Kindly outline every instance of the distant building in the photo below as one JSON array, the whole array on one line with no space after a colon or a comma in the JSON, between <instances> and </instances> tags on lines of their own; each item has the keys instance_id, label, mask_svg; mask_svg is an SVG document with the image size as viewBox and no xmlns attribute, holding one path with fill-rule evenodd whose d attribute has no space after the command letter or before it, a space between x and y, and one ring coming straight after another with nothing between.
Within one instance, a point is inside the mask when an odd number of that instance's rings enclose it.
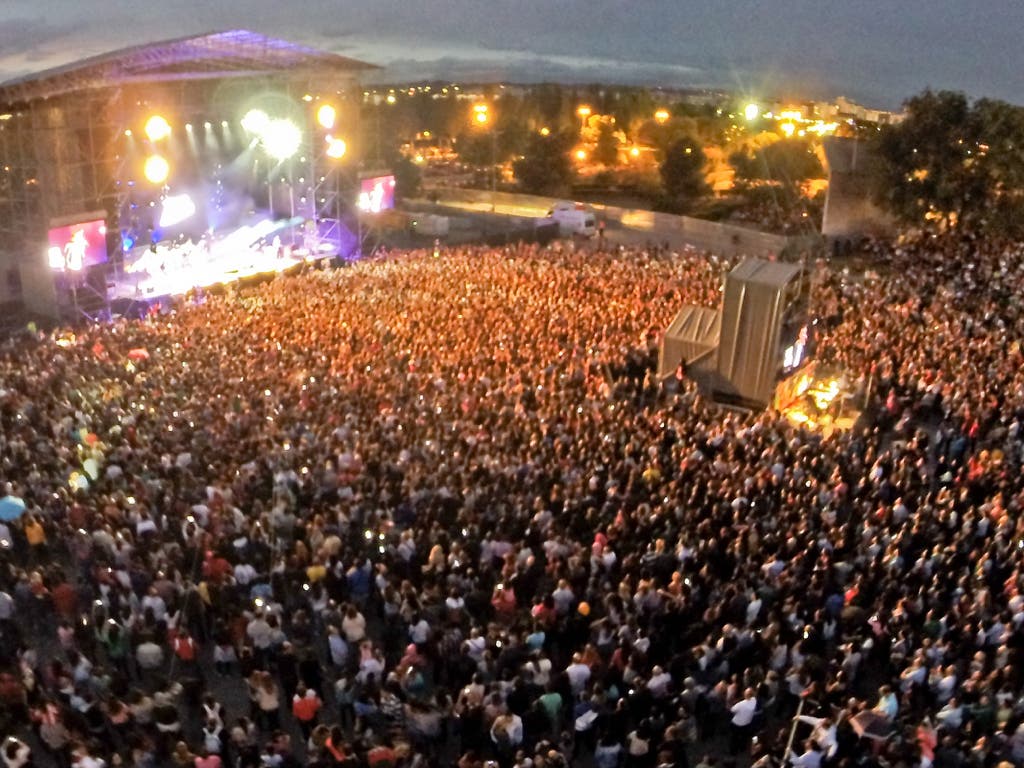
<instances>
[{"instance_id":1,"label":"distant building","mask_svg":"<svg viewBox=\"0 0 1024 768\"><path fill-rule=\"evenodd\" d=\"M903 118L903 114L888 111L864 107L840 95L836 100L833 106L835 111L832 116L839 118L850 119L882 125L899 123Z\"/></svg>"}]
</instances>

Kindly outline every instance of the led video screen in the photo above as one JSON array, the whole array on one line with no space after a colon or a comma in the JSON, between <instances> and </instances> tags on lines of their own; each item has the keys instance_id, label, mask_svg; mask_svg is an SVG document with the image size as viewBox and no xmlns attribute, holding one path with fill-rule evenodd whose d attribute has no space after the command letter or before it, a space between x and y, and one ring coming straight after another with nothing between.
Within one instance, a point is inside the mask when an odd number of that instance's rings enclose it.
<instances>
[{"instance_id":1,"label":"led video screen","mask_svg":"<svg viewBox=\"0 0 1024 768\"><path fill-rule=\"evenodd\" d=\"M79 271L86 268L106 263L108 259L107 240L107 229L104 219L97 219L88 221L50 228L48 232L48 261L51 268L57 270Z\"/></svg>"},{"instance_id":2,"label":"led video screen","mask_svg":"<svg viewBox=\"0 0 1024 768\"><path fill-rule=\"evenodd\" d=\"M392 175L360 179L360 190L357 205L359 210L368 213L377 213L394 208L395 184L395 179Z\"/></svg>"}]
</instances>

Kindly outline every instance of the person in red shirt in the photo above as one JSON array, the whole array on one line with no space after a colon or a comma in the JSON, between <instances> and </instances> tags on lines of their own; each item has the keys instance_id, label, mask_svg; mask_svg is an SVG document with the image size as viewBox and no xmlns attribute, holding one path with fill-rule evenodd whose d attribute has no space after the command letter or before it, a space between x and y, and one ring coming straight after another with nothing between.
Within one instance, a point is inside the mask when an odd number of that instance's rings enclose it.
<instances>
[{"instance_id":1,"label":"person in red shirt","mask_svg":"<svg viewBox=\"0 0 1024 768\"><path fill-rule=\"evenodd\" d=\"M516 608L516 597L513 589L509 586L502 584L498 584L495 588L492 598L491 603L495 611L496 617L499 621L510 621L514 615Z\"/></svg>"},{"instance_id":2,"label":"person in red shirt","mask_svg":"<svg viewBox=\"0 0 1024 768\"><path fill-rule=\"evenodd\" d=\"M318 714L322 704L315 690L309 689L300 684L292 702L292 712L300 727L305 739L309 739L311 733L317 722Z\"/></svg>"},{"instance_id":3,"label":"person in red shirt","mask_svg":"<svg viewBox=\"0 0 1024 768\"><path fill-rule=\"evenodd\" d=\"M223 762L219 755L209 753L205 748L200 751L200 755L195 757L194 764L195 768L222 768Z\"/></svg>"},{"instance_id":4,"label":"person in red shirt","mask_svg":"<svg viewBox=\"0 0 1024 768\"><path fill-rule=\"evenodd\" d=\"M185 629L180 629L171 637L171 646L180 666L180 674L185 677L189 677L202 680L202 673L198 663L199 646Z\"/></svg>"},{"instance_id":5,"label":"person in red shirt","mask_svg":"<svg viewBox=\"0 0 1024 768\"><path fill-rule=\"evenodd\" d=\"M60 581L51 591L51 598L55 611L59 618L73 621L78 618L78 596L76 588L67 579L62 577Z\"/></svg>"},{"instance_id":6,"label":"person in red shirt","mask_svg":"<svg viewBox=\"0 0 1024 768\"><path fill-rule=\"evenodd\" d=\"M212 583L218 585L224 582L228 576L232 573L232 568L229 562L224 558L216 554L213 550L206 551L206 556L203 565L203 574L206 579Z\"/></svg>"},{"instance_id":7,"label":"person in red shirt","mask_svg":"<svg viewBox=\"0 0 1024 768\"><path fill-rule=\"evenodd\" d=\"M367 754L367 763L372 768L379 766L381 768L388 768L394 765L397 758L394 750L385 743L381 743L370 749Z\"/></svg>"}]
</instances>

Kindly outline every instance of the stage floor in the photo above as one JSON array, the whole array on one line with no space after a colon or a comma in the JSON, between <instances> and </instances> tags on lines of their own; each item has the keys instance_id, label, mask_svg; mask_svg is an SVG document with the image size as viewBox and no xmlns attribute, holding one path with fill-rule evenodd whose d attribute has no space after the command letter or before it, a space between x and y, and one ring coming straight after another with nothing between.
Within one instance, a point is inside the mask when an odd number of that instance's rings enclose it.
<instances>
[{"instance_id":1,"label":"stage floor","mask_svg":"<svg viewBox=\"0 0 1024 768\"><path fill-rule=\"evenodd\" d=\"M158 243L154 246L140 246L125 254L123 265L108 277L109 299L147 301L161 297L182 295L198 288L204 289L260 275L279 273L292 269L306 261L307 252L281 242L301 235L296 228L303 220L275 221L265 218L252 225L245 225L215 237L206 236L199 242Z\"/></svg>"},{"instance_id":2,"label":"stage floor","mask_svg":"<svg viewBox=\"0 0 1024 768\"><path fill-rule=\"evenodd\" d=\"M197 288L207 288L220 284L227 284L256 275L283 272L302 263L303 259L290 255L257 251L243 251L234 256L210 258L199 263L185 262L170 262L155 265L147 270L115 275L110 284L110 299L148 300L159 297L182 295Z\"/></svg>"}]
</instances>

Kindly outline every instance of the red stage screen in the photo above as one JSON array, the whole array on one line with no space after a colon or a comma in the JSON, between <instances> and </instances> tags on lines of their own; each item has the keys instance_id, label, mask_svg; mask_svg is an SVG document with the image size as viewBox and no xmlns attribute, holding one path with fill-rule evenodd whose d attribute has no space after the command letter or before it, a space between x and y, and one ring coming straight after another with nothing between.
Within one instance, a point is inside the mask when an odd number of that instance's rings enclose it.
<instances>
[{"instance_id":1,"label":"red stage screen","mask_svg":"<svg viewBox=\"0 0 1024 768\"><path fill-rule=\"evenodd\" d=\"M85 268L106 263L108 259L106 231L106 225L103 218L64 226L50 228L48 234L48 261L51 268L57 270L79 271Z\"/></svg>"},{"instance_id":2,"label":"red stage screen","mask_svg":"<svg viewBox=\"0 0 1024 768\"><path fill-rule=\"evenodd\" d=\"M394 209L395 179L393 175L375 177L360 179L360 191L357 206L360 211L368 213L378 213L384 210Z\"/></svg>"}]
</instances>

